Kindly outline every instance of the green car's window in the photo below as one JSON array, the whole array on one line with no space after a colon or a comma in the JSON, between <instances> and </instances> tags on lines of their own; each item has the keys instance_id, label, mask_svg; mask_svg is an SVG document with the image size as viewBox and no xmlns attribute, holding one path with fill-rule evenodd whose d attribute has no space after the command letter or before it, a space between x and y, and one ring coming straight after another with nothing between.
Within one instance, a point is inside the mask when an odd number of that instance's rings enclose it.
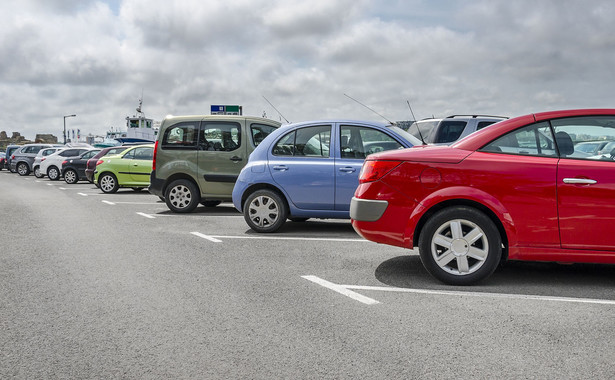
<instances>
[{"instance_id":1,"label":"green car's window","mask_svg":"<svg viewBox=\"0 0 615 380\"><path fill-rule=\"evenodd\" d=\"M193 150L197 149L198 122L183 122L174 125L166 129L162 137L161 144L161 149L170 149Z\"/></svg>"},{"instance_id":2,"label":"green car's window","mask_svg":"<svg viewBox=\"0 0 615 380\"><path fill-rule=\"evenodd\" d=\"M123 159L134 159L135 155L135 149L132 149L122 156Z\"/></svg>"},{"instance_id":3,"label":"green car's window","mask_svg":"<svg viewBox=\"0 0 615 380\"><path fill-rule=\"evenodd\" d=\"M269 125L256 123L251 123L250 129L254 146L258 146L262 140L277 128L277 127Z\"/></svg>"},{"instance_id":4,"label":"green car's window","mask_svg":"<svg viewBox=\"0 0 615 380\"><path fill-rule=\"evenodd\" d=\"M242 143L241 132L241 127L238 123L230 122L203 122L201 126L199 141L199 150L216 151L233 151L239 149Z\"/></svg>"},{"instance_id":5,"label":"green car's window","mask_svg":"<svg viewBox=\"0 0 615 380\"><path fill-rule=\"evenodd\" d=\"M134 159L141 160L152 160L153 158L153 148L149 147L143 147L139 148L136 148L132 151L134 151Z\"/></svg>"}]
</instances>

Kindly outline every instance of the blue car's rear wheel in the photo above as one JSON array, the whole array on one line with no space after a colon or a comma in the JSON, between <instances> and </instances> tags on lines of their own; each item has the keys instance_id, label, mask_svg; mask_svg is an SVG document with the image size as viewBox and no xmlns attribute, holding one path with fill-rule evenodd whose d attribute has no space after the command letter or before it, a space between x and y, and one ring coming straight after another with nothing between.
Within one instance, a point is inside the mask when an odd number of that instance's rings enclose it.
<instances>
[{"instance_id":1,"label":"blue car's rear wheel","mask_svg":"<svg viewBox=\"0 0 615 380\"><path fill-rule=\"evenodd\" d=\"M251 194L247 199L244 205L244 219L252 230L261 233L269 233L277 231L285 222L288 215L288 207L285 202L279 194L271 190L259 190Z\"/></svg>"}]
</instances>

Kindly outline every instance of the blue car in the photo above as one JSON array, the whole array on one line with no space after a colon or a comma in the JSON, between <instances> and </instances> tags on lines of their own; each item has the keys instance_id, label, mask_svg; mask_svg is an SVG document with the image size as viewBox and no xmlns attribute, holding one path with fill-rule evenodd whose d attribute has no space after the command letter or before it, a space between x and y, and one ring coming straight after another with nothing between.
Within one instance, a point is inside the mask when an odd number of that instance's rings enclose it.
<instances>
[{"instance_id":1,"label":"blue car","mask_svg":"<svg viewBox=\"0 0 615 380\"><path fill-rule=\"evenodd\" d=\"M233 190L232 197L234 206L241 212L250 228L257 232L275 232L284 224L287 218L293 221L304 221L310 218L328 218L349 219L350 201L358 185L358 176L365 158L370 154L388 150L407 148L421 144L420 140L394 125L368 121L334 120L322 120L285 125L268 135L251 154L247 164L240 173Z\"/></svg>"}]
</instances>

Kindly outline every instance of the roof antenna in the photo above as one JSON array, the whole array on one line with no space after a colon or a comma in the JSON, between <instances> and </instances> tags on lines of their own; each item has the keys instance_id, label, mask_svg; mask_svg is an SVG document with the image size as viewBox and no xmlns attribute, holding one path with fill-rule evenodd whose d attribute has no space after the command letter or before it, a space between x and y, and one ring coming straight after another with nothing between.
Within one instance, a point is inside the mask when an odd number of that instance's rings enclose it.
<instances>
[{"instance_id":1,"label":"roof antenna","mask_svg":"<svg viewBox=\"0 0 615 380\"><path fill-rule=\"evenodd\" d=\"M388 122L393 125L395 125L395 123L391 121L382 115L371 108L362 103L355 99L344 93L344 95L354 101L363 106L371 111L375 113L384 119Z\"/></svg>"},{"instance_id":2,"label":"roof antenna","mask_svg":"<svg viewBox=\"0 0 615 380\"><path fill-rule=\"evenodd\" d=\"M290 123L270 101L263 95L262 96L267 102L268 103L274 108L281 118L283 118L289 125Z\"/></svg>"},{"instance_id":3,"label":"roof antenna","mask_svg":"<svg viewBox=\"0 0 615 380\"><path fill-rule=\"evenodd\" d=\"M419 134L420 139L423 144L423 145L427 145L424 139L420 130L419 125L416 121L417 121L412 109L410 105L409 100L407 100L407 103L414 121L414 123L416 123L417 126L417 130Z\"/></svg>"}]
</instances>

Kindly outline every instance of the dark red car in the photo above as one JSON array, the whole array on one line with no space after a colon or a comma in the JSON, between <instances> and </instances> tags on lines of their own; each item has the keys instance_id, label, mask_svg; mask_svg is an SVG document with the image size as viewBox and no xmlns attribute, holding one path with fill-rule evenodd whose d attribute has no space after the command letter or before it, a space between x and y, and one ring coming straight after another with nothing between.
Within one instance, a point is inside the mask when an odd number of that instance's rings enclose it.
<instances>
[{"instance_id":1,"label":"dark red car","mask_svg":"<svg viewBox=\"0 0 615 380\"><path fill-rule=\"evenodd\" d=\"M89 182L93 183L94 173L96 166L96 164L101 157L108 155L113 155L118 154L130 147L128 146L115 146L111 147L104 148L94 156L87 161L85 170L85 174L86 178Z\"/></svg>"},{"instance_id":2,"label":"dark red car","mask_svg":"<svg viewBox=\"0 0 615 380\"><path fill-rule=\"evenodd\" d=\"M505 260L599 263L615 263L615 149L594 155L575 149L575 145L590 141L615 141L615 109L591 109L548 112L528 115L500 122L477 132L450 146L425 146L370 155L364 163L350 213L354 229L368 240L412 249L418 247L422 263L431 274L447 284L466 285L485 279Z\"/></svg>"}]
</instances>

